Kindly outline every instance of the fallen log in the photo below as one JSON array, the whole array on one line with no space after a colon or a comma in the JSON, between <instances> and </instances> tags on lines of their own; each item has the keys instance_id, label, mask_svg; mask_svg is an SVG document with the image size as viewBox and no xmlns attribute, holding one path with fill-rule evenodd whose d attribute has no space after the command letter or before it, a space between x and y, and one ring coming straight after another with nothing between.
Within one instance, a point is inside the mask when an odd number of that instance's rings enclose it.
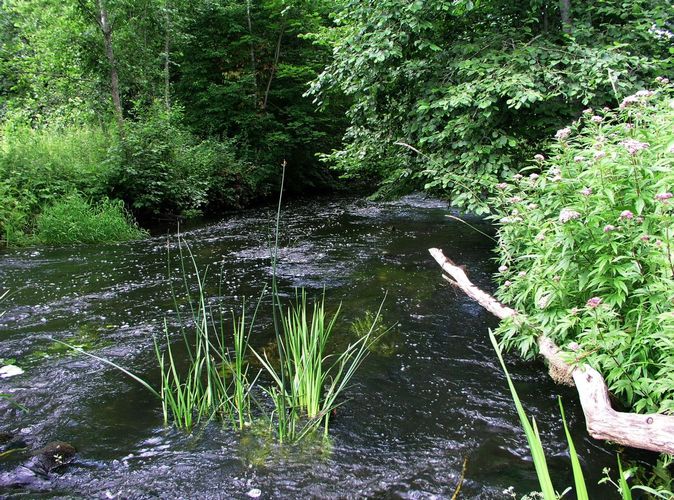
<instances>
[{"instance_id":1,"label":"fallen log","mask_svg":"<svg viewBox=\"0 0 674 500\"><path fill-rule=\"evenodd\" d=\"M613 409L610 401L608 388L602 375L588 364L571 365L561 356L559 347L548 337L542 335L537 338L541 355L545 358L550 368L551 374L555 380L575 385L585 417L587 431L594 439L607 440L625 446L663 453L674 454L674 415L656 414L642 414L619 412ZM463 270L443 254L442 250L432 247L429 252L447 274L444 278L476 301L499 319L504 319L518 315L517 311L502 304L492 296L474 285Z\"/></svg>"}]
</instances>

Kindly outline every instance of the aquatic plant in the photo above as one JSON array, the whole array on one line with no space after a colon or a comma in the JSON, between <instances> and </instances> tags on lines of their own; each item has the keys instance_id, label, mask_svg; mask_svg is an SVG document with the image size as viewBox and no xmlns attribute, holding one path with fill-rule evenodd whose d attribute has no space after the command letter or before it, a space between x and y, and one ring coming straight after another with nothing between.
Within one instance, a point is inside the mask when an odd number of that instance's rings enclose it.
<instances>
[{"instance_id":1,"label":"aquatic plant","mask_svg":"<svg viewBox=\"0 0 674 500\"><path fill-rule=\"evenodd\" d=\"M369 352L370 347L382 334L377 332L376 327L380 311L375 316L368 331L340 352L331 354L328 349L329 342L340 308L330 318L325 310L325 296L315 302L311 310L308 304L305 290L297 291L295 303L280 313L282 331L278 338L280 357L279 366L275 366L266 353L253 352L273 380L273 386L264 390L272 399L275 409L273 417L276 422L279 441L296 441L323 426L323 436L327 436L331 412L340 404L338 400L348 386L351 379Z\"/></svg>"},{"instance_id":2,"label":"aquatic plant","mask_svg":"<svg viewBox=\"0 0 674 500\"><path fill-rule=\"evenodd\" d=\"M390 336L395 326L387 326L384 320L383 315L374 313L367 309L364 314L353 321L350 328L351 333L358 338L368 335L373 328L377 341L369 344L369 350L374 353L384 356L391 356L396 353L398 347L395 339Z\"/></svg>"},{"instance_id":3,"label":"aquatic plant","mask_svg":"<svg viewBox=\"0 0 674 500\"><path fill-rule=\"evenodd\" d=\"M137 226L130 213L126 211L122 201L105 199L95 204L90 203L78 194L72 194L48 206L36 219L36 237L41 242L47 244L97 243L123 241L144 238L148 233Z\"/></svg>"},{"instance_id":4,"label":"aquatic plant","mask_svg":"<svg viewBox=\"0 0 674 500\"><path fill-rule=\"evenodd\" d=\"M179 428L190 429L205 418L210 419L218 413L240 430L251 421L251 407L250 398L255 379L251 382L248 377L248 365L245 359L250 335L260 303L259 301L248 327L244 311L238 319L232 312L233 326L233 352L231 352L225 339L226 331L222 310L218 322L206 300L205 283L208 273L208 267L201 273L189 246L185 245L187 257L183 251L183 242L179 238L178 245L184 285L194 330L187 333L185 325L181 320L183 346L188 358L187 370L182 370L171 343L167 321L164 322L164 337L166 341L166 349L163 353L155 337L155 350L161 373L161 386L159 391L165 423L171 421ZM197 287L197 297L193 298L187 278L186 260L190 261Z\"/></svg>"}]
</instances>

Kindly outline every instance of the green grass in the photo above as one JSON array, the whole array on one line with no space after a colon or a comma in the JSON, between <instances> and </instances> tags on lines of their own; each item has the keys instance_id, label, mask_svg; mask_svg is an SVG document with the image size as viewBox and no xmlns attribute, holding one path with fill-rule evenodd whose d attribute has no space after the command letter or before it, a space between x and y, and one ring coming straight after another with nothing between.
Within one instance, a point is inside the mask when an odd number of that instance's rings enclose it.
<instances>
[{"instance_id":1,"label":"green grass","mask_svg":"<svg viewBox=\"0 0 674 500\"><path fill-rule=\"evenodd\" d=\"M114 140L101 127L87 126L56 127L36 129L24 124L9 122L0 127L0 245L12 246L32 242L28 236L33 232L36 217L44 207L54 204L70 193L76 192L99 200L104 195L110 174L114 166L108 159L108 151Z\"/></svg>"},{"instance_id":2,"label":"green grass","mask_svg":"<svg viewBox=\"0 0 674 500\"><path fill-rule=\"evenodd\" d=\"M122 202L118 200L104 200L94 204L90 203L78 194L73 194L44 209L37 219L36 236L41 243L55 245L82 243L99 243L123 241L138 239L145 237L147 233L138 227L131 216L126 210Z\"/></svg>"},{"instance_id":3,"label":"green grass","mask_svg":"<svg viewBox=\"0 0 674 500\"><path fill-rule=\"evenodd\" d=\"M279 362L276 366L265 353L253 352L273 380L273 385L265 390L275 404L273 419L276 423L278 440L292 442L297 441L322 427L324 437L328 434L330 415L341 403L340 399L344 394L353 376L368 354L372 345L381 335L376 328L380 311L373 319L368 332L339 352L330 353L329 343L339 312L339 308L331 317L326 313L324 296L309 307L305 290L297 293L296 302L280 312L281 332L277 340L279 348Z\"/></svg>"},{"instance_id":4,"label":"green grass","mask_svg":"<svg viewBox=\"0 0 674 500\"><path fill-rule=\"evenodd\" d=\"M166 348L163 353L156 338L155 350L161 373L160 395L165 423L173 422L179 428L190 429L201 421L219 416L241 430L251 422L251 393L257 378L251 382L248 375L249 367L246 358L248 343L260 302L259 301L249 323L243 311L238 318L232 313L233 326L232 345L231 350L226 341L226 329L222 311L218 322L215 312L207 305L205 287L208 271L200 272L190 248L186 244L187 255L183 250L183 245L179 239L179 259L182 267L183 281L191 315L192 331L188 332L183 325L182 332L183 347L188 357L187 368L180 369L181 362L174 354L166 321L164 329ZM190 262L197 286L197 296L193 299L187 277L186 261Z\"/></svg>"}]
</instances>

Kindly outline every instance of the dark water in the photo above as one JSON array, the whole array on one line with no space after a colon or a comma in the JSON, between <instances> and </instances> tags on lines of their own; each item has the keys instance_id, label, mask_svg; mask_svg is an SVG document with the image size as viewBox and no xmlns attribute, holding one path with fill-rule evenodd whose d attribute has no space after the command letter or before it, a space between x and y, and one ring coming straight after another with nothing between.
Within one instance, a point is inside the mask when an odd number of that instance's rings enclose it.
<instances>
[{"instance_id":1,"label":"dark water","mask_svg":"<svg viewBox=\"0 0 674 500\"><path fill-rule=\"evenodd\" d=\"M395 203L381 204L350 200L289 204L282 215L280 288L290 295L294 287L304 286L315 296L325 287L328 303L343 303L337 342L345 342L351 321L377 309L386 292L383 314L386 324L398 324L388 335L386 348L371 354L356 377L347 401L333 420L331 448L320 450L310 446L279 448L249 433L241 435L213 423L190 434L163 428L160 407L147 391L120 373L88 357L72 355L53 343L51 337L79 344L156 382L157 374L152 345L165 317L175 323L174 306L167 276L167 242L165 236L130 244L8 251L0 255L0 287L13 293L2 305L7 312L0 320L0 358L15 358L26 374L0 381L0 393L9 392L30 411L25 414L0 401L0 429L21 437L33 450L53 440L68 441L79 450L76 464L46 478L26 478L19 458L0 461L0 496L110 498L245 498L250 489L259 488L263 498L452 498L465 459L467 466L460 498L508 498L502 491L512 485L519 495L538 488L534 470L507 388L486 334L497 322L465 296L446 285L426 249L436 245L468 268L474 281L488 288L493 267L490 240L450 218L443 203L411 196ZM184 233L200 266L211 265L210 298L238 308L244 297L253 302L271 275L268 257L274 211L260 208ZM572 390L554 385L540 366L508 358L521 398L540 428L558 489L572 484L556 398L561 394L594 499L610 495L606 487L595 487L604 466L616 467L613 449L586 437L580 408ZM270 340L268 307L264 310L251 342L262 347ZM29 484L16 486L17 476ZM222 284L216 278L222 268Z\"/></svg>"}]
</instances>

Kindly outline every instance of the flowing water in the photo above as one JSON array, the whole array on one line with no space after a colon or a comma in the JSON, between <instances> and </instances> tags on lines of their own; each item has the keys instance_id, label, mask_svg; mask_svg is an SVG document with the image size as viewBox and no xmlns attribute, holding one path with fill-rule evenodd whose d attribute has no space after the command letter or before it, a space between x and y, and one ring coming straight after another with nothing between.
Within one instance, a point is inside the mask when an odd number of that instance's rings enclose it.
<instances>
[{"instance_id":1,"label":"flowing water","mask_svg":"<svg viewBox=\"0 0 674 500\"><path fill-rule=\"evenodd\" d=\"M291 203L283 209L278 286L290 297L295 287L305 287L313 297L324 293L333 310L343 303L335 342L345 344L351 336L349 325L368 311L375 312L384 296L383 322L394 327L365 362L332 422L330 446L277 446L257 432L236 433L213 421L189 434L162 426L161 407L148 391L118 371L91 358L69 352L52 339L66 340L128 368L158 384L152 335L161 335L165 317L174 338L179 338L175 308L185 311L186 303L179 293L176 303L168 283L176 283L181 271L166 252L176 253L175 240L162 236L127 244L10 250L0 254L0 290L9 289L11 294L0 306L0 358L14 358L25 374L0 381L0 393L9 393L30 411L22 411L0 401L0 429L33 450L55 440L69 442L79 450L74 463L47 476L35 476L21 465L27 459L18 452L0 461L0 496L103 498L243 498L260 492L262 498L451 498L466 467L460 498L509 498L503 491L512 485L520 495L537 488L535 473L508 389L486 334L497 322L479 306L447 284L426 249L435 245L467 268L475 283L490 289L492 241L467 226L446 217L449 212L442 202L413 196L388 204L349 199ZM272 208L239 212L212 224L183 231L200 269L210 265L208 292L211 300L239 310L245 298L249 310L271 275L269 252L274 216ZM558 489L573 484L556 397L561 394L594 499L608 496L607 486L595 486L605 465L616 469L614 450L585 436L581 411L573 390L553 384L540 363L525 363L509 355L508 362L525 406L538 422ZM250 343L260 350L271 343L270 305L264 302ZM488 226L476 218L468 222L489 233Z\"/></svg>"}]
</instances>

